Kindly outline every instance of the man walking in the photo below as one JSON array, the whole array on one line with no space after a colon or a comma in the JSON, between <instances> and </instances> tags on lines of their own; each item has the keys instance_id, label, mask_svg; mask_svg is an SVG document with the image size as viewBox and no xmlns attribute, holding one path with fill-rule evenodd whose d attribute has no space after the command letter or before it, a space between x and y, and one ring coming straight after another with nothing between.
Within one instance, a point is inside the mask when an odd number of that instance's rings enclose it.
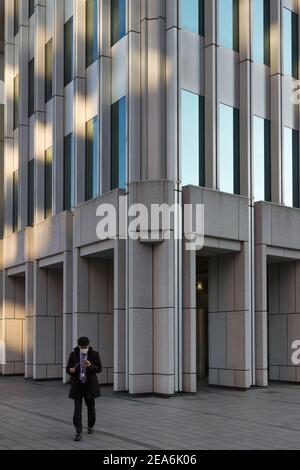
<instances>
[{"instance_id":1,"label":"man walking","mask_svg":"<svg viewBox=\"0 0 300 470\"><path fill-rule=\"evenodd\" d=\"M93 430L96 420L95 399L101 396L100 388L98 381L97 374L102 372L102 366L99 353L93 350L93 348L89 347L90 343L89 339L85 337L81 337L78 341L78 345L70 355L67 367L67 372L71 377L71 389L68 397L74 400L74 412L73 421L76 431L75 441L82 441L82 401L84 399L88 412L88 434L93 434Z\"/></svg>"}]
</instances>

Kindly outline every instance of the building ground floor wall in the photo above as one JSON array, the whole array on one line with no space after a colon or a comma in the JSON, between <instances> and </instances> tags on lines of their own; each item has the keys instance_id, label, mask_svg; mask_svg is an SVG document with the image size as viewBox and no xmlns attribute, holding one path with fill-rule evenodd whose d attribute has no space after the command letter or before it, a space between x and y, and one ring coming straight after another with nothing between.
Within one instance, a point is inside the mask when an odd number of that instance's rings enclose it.
<instances>
[{"instance_id":1,"label":"building ground floor wall","mask_svg":"<svg viewBox=\"0 0 300 470\"><path fill-rule=\"evenodd\" d=\"M254 386L267 386L270 380L300 382L300 368L292 362L292 344L300 338L300 301L298 285L300 281L300 211L266 203L252 204L248 199L201 188L187 187L181 193L168 181L131 183L128 194L115 191L81 205L73 211L57 215L23 231L4 237L2 244L2 265L0 289L2 304L0 320L0 372L4 375L20 375L37 380L61 379L65 381L67 359L79 336L84 335L90 338L92 346L100 352L103 368L100 384L113 384L115 391L136 394L154 393L168 396L180 392L195 393L202 381L217 386L248 389ZM159 236L151 241L137 228L131 228L135 236L125 238L120 230L124 207L139 204L149 207L153 204L173 205L176 201L182 206L200 204L204 207L203 247L196 250L186 250L186 240L164 237L164 231L175 232L178 219L170 218L169 225L158 227ZM100 204L114 208L118 220L115 236L107 236L100 240L97 235L98 209Z\"/></svg>"}]
</instances>

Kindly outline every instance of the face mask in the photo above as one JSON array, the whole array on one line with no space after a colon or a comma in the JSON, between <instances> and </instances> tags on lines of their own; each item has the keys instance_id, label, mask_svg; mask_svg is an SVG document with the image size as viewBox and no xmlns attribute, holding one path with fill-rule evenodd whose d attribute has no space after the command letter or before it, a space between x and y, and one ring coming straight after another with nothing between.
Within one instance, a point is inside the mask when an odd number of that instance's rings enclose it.
<instances>
[{"instance_id":1,"label":"face mask","mask_svg":"<svg viewBox=\"0 0 300 470\"><path fill-rule=\"evenodd\" d=\"M82 349L79 351L83 354L87 354L88 352L88 348L84 348L86 349Z\"/></svg>"}]
</instances>

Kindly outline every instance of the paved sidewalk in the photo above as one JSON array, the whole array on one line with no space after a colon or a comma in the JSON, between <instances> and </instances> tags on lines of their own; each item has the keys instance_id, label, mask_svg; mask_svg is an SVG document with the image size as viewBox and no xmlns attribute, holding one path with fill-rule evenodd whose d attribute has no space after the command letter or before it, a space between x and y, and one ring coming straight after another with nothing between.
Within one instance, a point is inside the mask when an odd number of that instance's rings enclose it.
<instances>
[{"instance_id":1,"label":"paved sidewalk","mask_svg":"<svg viewBox=\"0 0 300 470\"><path fill-rule=\"evenodd\" d=\"M26 382L21 378L8 378L0 377L0 450L9 449L77 449L120 450L143 449L147 450L204 449L300 449L300 386L280 384L272 385L268 390L258 389L247 392L243 392L205 387L196 395L176 397L168 399L150 397L133 399L126 395L114 395L111 388L102 388L103 397L97 401L98 419L94 436L84 435L84 440L78 444L73 441L73 429L71 423L73 404L67 397L68 387L58 382L50 382L42 383ZM86 409L83 417L86 419Z\"/></svg>"}]
</instances>

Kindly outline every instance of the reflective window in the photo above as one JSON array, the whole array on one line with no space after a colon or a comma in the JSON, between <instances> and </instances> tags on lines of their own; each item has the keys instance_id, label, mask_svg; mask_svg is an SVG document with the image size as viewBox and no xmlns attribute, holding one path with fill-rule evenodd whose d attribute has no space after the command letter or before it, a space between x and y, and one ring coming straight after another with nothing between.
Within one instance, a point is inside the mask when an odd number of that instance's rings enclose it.
<instances>
[{"instance_id":1,"label":"reflective window","mask_svg":"<svg viewBox=\"0 0 300 470\"><path fill-rule=\"evenodd\" d=\"M203 36L204 34L204 0L181 0L181 25L183 29L199 34Z\"/></svg>"},{"instance_id":2,"label":"reflective window","mask_svg":"<svg viewBox=\"0 0 300 470\"><path fill-rule=\"evenodd\" d=\"M182 161L182 182L183 186L192 185L199 186L205 186L205 162L204 115L204 99L203 97L187 91L182 90L181 95L181 149Z\"/></svg>"},{"instance_id":3,"label":"reflective window","mask_svg":"<svg viewBox=\"0 0 300 470\"><path fill-rule=\"evenodd\" d=\"M86 3L86 68L90 65L97 59L98 49L98 0L87 0Z\"/></svg>"},{"instance_id":4,"label":"reflective window","mask_svg":"<svg viewBox=\"0 0 300 470\"><path fill-rule=\"evenodd\" d=\"M64 86L66 86L72 81L73 77L73 16L65 23L64 28Z\"/></svg>"},{"instance_id":5,"label":"reflective window","mask_svg":"<svg viewBox=\"0 0 300 470\"><path fill-rule=\"evenodd\" d=\"M64 210L71 210L74 206L75 197L74 182L75 181L74 176L74 163L73 148L72 144L73 140L73 134L71 133L64 138Z\"/></svg>"},{"instance_id":6,"label":"reflective window","mask_svg":"<svg viewBox=\"0 0 300 470\"><path fill-rule=\"evenodd\" d=\"M31 117L34 113L34 58L32 58L29 63L28 66L28 87L29 85L28 94L28 116Z\"/></svg>"},{"instance_id":7,"label":"reflective window","mask_svg":"<svg viewBox=\"0 0 300 470\"><path fill-rule=\"evenodd\" d=\"M52 86L53 62L53 43L52 39L46 44L45 55L45 101L47 102L52 98L53 92Z\"/></svg>"},{"instance_id":8,"label":"reflective window","mask_svg":"<svg viewBox=\"0 0 300 470\"><path fill-rule=\"evenodd\" d=\"M299 207L299 133L292 129L285 127L284 130L283 161L282 162L282 180L283 202L286 206L295 207Z\"/></svg>"},{"instance_id":9,"label":"reflective window","mask_svg":"<svg viewBox=\"0 0 300 470\"><path fill-rule=\"evenodd\" d=\"M270 0L252 0L252 19L253 29L252 33L253 49L253 59L258 62L262 63L266 65L270 65Z\"/></svg>"},{"instance_id":10,"label":"reflective window","mask_svg":"<svg viewBox=\"0 0 300 470\"><path fill-rule=\"evenodd\" d=\"M298 78L298 15L287 9L288 8L283 8L283 73L287 75L293 76L294 78Z\"/></svg>"},{"instance_id":11,"label":"reflective window","mask_svg":"<svg viewBox=\"0 0 300 470\"><path fill-rule=\"evenodd\" d=\"M16 129L19 125L19 75L17 75L14 79L14 88L13 107L13 128Z\"/></svg>"},{"instance_id":12,"label":"reflective window","mask_svg":"<svg viewBox=\"0 0 300 470\"><path fill-rule=\"evenodd\" d=\"M111 146L111 189L124 188L126 187L126 175L127 177L126 164L126 99L124 96L122 99L112 105L111 116L112 121L111 126L111 133L112 137Z\"/></svg>"},{"instance_id":13,"label":"reflective window","mask_svg":"<svg viewBox=\"0 0 300 470\"><path fill-rule=\"evenodd\" d=\"M53 173L53 150L51 146L50 148L46 150L45 155L45 188L44 186L45 192L45 201L44 205L45 211L45 218L48 218L52 216L52 201L53 185L52 181Z\"/></svg>"},{"instance_id":14,"label":"reflective window","mask_svg":"<svg viewBox=\"0 0 300 470\"><path fill-rule=\"evenodd\" d=\"M99 164L98 137L98 120L97 116L86 123L86 200L94 199L99 194Z\"/></svg>"},{"instance_id":15,"label":"reflective window","mask_svg":"<svg viewBox=\"0 0 300 470\"><path fill-rule=\"evenodd\" d=\"M111 44L112 46L117 42L123 37L125 36L126 32L126 0L111 0Z\"/></svg>"},{"instance_id":16,"label":"reflective window","mask_svg":"<svg viewBox=\"0 0 300 470\"><path fill-rule=\"evenodd\" d=\"M28 162L28 226L33 226L34 224L34 187L35 189L34 180L34 159L33 159Z\"/></svg>"},{"instance_id":17,"label":"reflective window","mask_svg":"<svg viewBox=\"0 0 300 470\"><path fill-rule=\"evenodd\" d=\"M218 0L219 11L218 12L218 30L219 44L225 47L238 51L239 49L239 11L238 0Z\"/></svg>"},{"instance_id":18,"label":"reflective window","mask_svg":"<svg viewBox=\"0 0 300 470\"><path fill-rule=\"evenodd\" d=\"M18 231L19 225L19 216L18 212L19 204L18 200L19 196L19 170L17 170L13 172L13 232L14 232Z\"/></svg>"},{"instance_id":19,"label":"reflective window","mask_svg":"<svg viewBox=\"0 0 300 470\"><path fill-rule=\"evenodd\" d=\"M255 202L260 201L271 201L271 177L270 170L271 172L270 161L270 121L256 116L254 116L253 121L253 197Z\"/></svg>"},{"instance_id":20,"label":"reflective window","mask_svg":"<svg viewBox=\"0 0 300 470\"><path fill-rule=\"evenodd\" d=\"M219 189L224 192L239 194L239 174L240 170L239 165L239 111L231 107L221 104L219 106L219 142L218 151L219 155L218 162L218 167Z\"/></svg>"}]
</instances>

